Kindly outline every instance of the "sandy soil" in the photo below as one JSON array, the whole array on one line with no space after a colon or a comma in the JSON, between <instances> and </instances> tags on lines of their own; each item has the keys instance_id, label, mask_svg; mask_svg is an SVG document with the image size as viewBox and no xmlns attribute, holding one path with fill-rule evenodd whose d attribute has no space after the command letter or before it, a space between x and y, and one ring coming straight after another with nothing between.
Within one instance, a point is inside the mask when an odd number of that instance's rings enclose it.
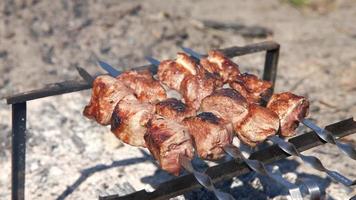
<instances>
[{"instance_id":1,"label":"sandy soil","mask_svg":"<svg viewBox=\"0 0 356 200\"><path fill-rule=\"evenodd\" d=\"M94 62L99 58L124 69L147 63L143 56L152 55L160 59L173 57L181 45L188 46L202 52L215 48L243 45L266 40L274 40L281 44L281 51L276 90L281 91L289 90L308 97L311 101L311 117L322 126L353 116L356 111L356 27L354 21L356 17L356 3L352 0L316 0L308 7L296 8L283 1L272 0L258 1L243 1L225 0L224 3L198 0L188 1L146 1L124 0L120 1L108 0L100 2L95 0L56 1L26 0L0 0L0 95L4 96L18 92L42 87L46 84L71 79L79 79L74 66L82 66L92 73L101 72ZM89 97L89 91L75 93L33 101L28 104L28 133L26 176L26 195L28 199L95 199L98 194L97 189L104 188L110 192L117 183L123 194L145 188L149 189L172 177L159 170L145 150L130 147L122 144L113 137L109 130L83 118L81 112ZM233 193L237 199L285 199L286 191L263 177L248 175L239 179L234 179L232 184L224 183L221 187ZM326 199L347 199L354 193L333 182L323 174L317 172L290 159L276 163L290 180L296 181L308 179L317 182L326 193ZM10 158L11 108L1 100L0 105L0 164L2 172L0 178L0 199L10 199ZM335 147L327 145L306 152L306 154L319 156L327 167L337 170L356 180L355 162L340 154ZM262 69L264 54L256 54L236 59L244 71L260 73ZM220 30L197 26L196 21L207 20L246 25L244 29L232 29ZM256 26L264 27L274 32L267 37L248 36ZM180 196L179 199L211 198L211 194L199 191ZM355 143L356 136L349 136L348 140Z\"/></svg>"}]
</instances>

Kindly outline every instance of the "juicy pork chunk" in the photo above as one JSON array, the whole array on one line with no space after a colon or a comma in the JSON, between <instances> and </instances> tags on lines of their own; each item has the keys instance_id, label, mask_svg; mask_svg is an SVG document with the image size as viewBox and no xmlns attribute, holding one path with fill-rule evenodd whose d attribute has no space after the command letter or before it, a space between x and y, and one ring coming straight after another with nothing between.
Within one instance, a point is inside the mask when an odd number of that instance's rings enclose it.
<instances>
[{"instance_id":1,"label":"juicy pork chunk","mask_svg":"<svg viewBox=\"0 0 356 200\"><path fill-rule=\"evenodd\" d=\"M273 95L267 105L267 108L273 111L278 114L280 120L281 128L280 134L286 137L291 136L295 134L295 130L298 126L300 120L304 118L308 115L309 107L309 101L304 97L293 94L289 92L282 92L284 93L275 94Z\"/></svg>"},{"instance_id":2,"label":"juicy pork chunk","mask_svg":"<svg viewBox=\"0 0 356 200\"><path fill-rule=\"evenodd\" d=\"M180 122L185 118L189 117L194 116L196 115L196 111L193 108L189 107L181 101L177 99L173 98L169 98L167 99L162 101L156 104L156 114L157 114L164 117L164 118L169 119Z\"/></svg>"},{"instance_id":3,"label":"juicy pork chunk","mask_svg":"<svg viewBox=\"0 0 356 200\"><path fill-rule=\"evenodd\" d=\"M88 118L96 120L99 124L104 125L109 125L113 111L117 103L123 98L128 95L133 94L133 91L126 87L123 83L112 77L107 75L103 75L96 78L93 83L92 94L91 99L88 105L84 108L83 114Z\"/></svg>"},{"instance_id":4,"label":"juicy pork chunk","mask_svg":"<svg viewBox=\"0 0 356 200\"><path fill-rule=\"evenodd\" d=\"M233 122L238 121L242 118L244 118L248 111L248 104L245 98L235 90L228 88L223 88L221 89L215 90L212 94L206 97L202 100L201 109L205 112L211 112L221 118L228 122Z\"/></svg>"},{"instance_id":5,"label":"juicy pork chunk","mask_svg":"<svg viewBox=\"0 0 356 200\"><path fill-rule=\"evenodd\" d=\"M268 137L276 134L279 128L279 119L277 114L270 110L266 108L259 106L255 104L250 104L249 107L248 114L244 118L239 121L233 123L234 129L235 132L241 141L246 144L253 147L259 143L264 141Z\"/></svg>"},{"instance_id":6,"label":"juicy pork chunk","mask_svg":"<svg viewBox=\"0 0 356 200\"><path fill-rule=\"evenodd\" d=\"M186 54L182 53L178 53L176 60L166 60L161 62L158 68L158 79L164 84L170 88L179 91L180 89L181 84L184 78L188 75L196 75L197 73L196 64L193 59L192 59Z\"/></svg>"},{"instance_id":7,"label":"juicy pork chunk","mask_svg":"<svg viewBox=\"0 0 356 200\"><path fill-rule=\"evenodd\" d=\"M148 103L141 102L133 95L129 95L122 99L117 105L112 115L111 130L115 135L117 137L124 142L133 146L138 146L145 147L144 135L147 129L146 125L150 118L151 119L154 114L155 110L154 106Z\"/></svg>"},{"instance_id":8,"label":"juicy pork chunk","mask_svg":"<svg viewBox=\"0 0 356 200\"><path fill-rule=\"evenodd\" d=\"M265 101L269 99L271 97L272 93L272 85L270 82L259 79L257 76L251 74L245 73L240 75L239 75L236 81L233 81L229 83L231 88L235 89L237 91L243 96L246 98L249 103L253 103L260 104L265 100Z\"/></svg>"},{"instance_id":9,"label":"juicy pork chunk","mask_svg":"<svg viewBox=\"0 0 356 200\"><path fill-rule=\"evenodd\" d=\"M226 123L223 119L219 118L212 113L208 112L204 112L194 117L187 118L182 122L187 128L189 132L193 138L196 150L198 154L202 159L215 160L222 158L225 154L223 148L223 146L227 145L232 143L233 136L231 131L226 130Z\"/></svg>"},{"instance_id":10,"label":"juicy pork chunk","mask_svg":"<svg viewBox=\"0 0 356 200\"><path fill-rule=\"evenodd\" d=\"M197 110L200 108L201 101L206 97L212 93L219 85L216 84L217 82L215 78L208 73L203 72L193 76L194 75L189 75L185 77L181 84L181 86L180 91L183 96L184 102L190 106Z\"/></svg>"},{"instance_id":11,"label":"juicy pork chunk","mask_svg":"<svg viewBox=\"0 0 356 200\"><path fill-rule=\"evenodd\" d=\"M147 147L156 160L158 161L162 169L168 172L177 176L181 170L181 166L179 162L179 155L181 154L187 156L188 158L192 158L194 154L194 150L191 137L189 134L187 129L181 124L173 120L162 118L164 117L156 116L151 119L147 125L147 131L144 137Z\"/></svg>"},{"instance_id":12,"label":"juicy pork chunk","mask_svg":"<svg viewBox=\"0 0 356 200\"><path fill-rule=\"evenodd\" d=\"M121 81L128 87L132 89L137 97L140 101L145 102L155 103L159 101L164 100L166 97L166 93L164 89L159 82L153 78L153 76L149 70L137 71L132 70L123 73L119 76L116 78Z\"/></svg>"},{"instance_id":13,"label":"juicy pork chunk","mask_svg":"<svg viewBox=\"0 0 356 200\"><path fill-rule=\"evenodd\" d=\"M224 56L221 52L214 50L208 52L208 57L201 59L200 64L209 72L215 74L219 74L220 77L223 82L224 83L228 83L227 82L236 80L240 72L237 64L236 64L228 58Z\"/></svg>"}]
</instances>

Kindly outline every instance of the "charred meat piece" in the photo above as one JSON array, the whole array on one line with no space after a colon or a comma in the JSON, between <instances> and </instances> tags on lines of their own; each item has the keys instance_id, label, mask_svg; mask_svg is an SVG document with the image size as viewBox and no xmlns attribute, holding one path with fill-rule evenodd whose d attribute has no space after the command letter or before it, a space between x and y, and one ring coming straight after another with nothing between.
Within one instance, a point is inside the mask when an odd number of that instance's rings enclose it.
<instances>
[{"instance_id":1,"label":"charred meat piece","mask_svg":"<svg viewBox=\"0 0 356 200\"><path fill-rule=\"evenodd\" d=\"M196 111L192 108L188 106L181 101L177 99L173 98L169 98L167 99L162 101L156 104L156 114L157 114L164 117L164 118L174 120L179 122L188 117L194 116L196 115Z\"/></svg>"},{"instance_id":2,"label":"charred meat piece","mask_svg":"<svg viewBox=\"0 0 356 200\"><path fill-rule=\"evenodd\" d=\"M240 73L238 66L238 65L225 56L220 52L215 50L213 50L208 52L208 57L204 58L201 59L200 64L209 72L215 74L219 74L220 77L224 84L230 81L235 81Z\"/></svg>"},{"instance_id":3,"label":"charred meat piece","mask_svg":"<svg viewBox=\"0 0 356 200\"><path fill-rule=\"evenodd\" d=\"M275 112L279 116L281 127L281 132L280 130L281 135L286 137L291 136L295 134L295 130L298 126L300 121L308 115L309 109L309 101L304 97L293 94L289 92L285 92L277 94L273 94L267 105L267 108Z\"/></svg>"},{"instance_id":4,"label":"charred meat piece","mask_svg":"<svg viewBox=\"0 0 356 200\"><path fill-rule=\"evenodd\" d=\"M166 60L161 62L158 68L158 79L164 84L170 88L179 91L181 83L186 76L189 75L195 75L197 74L197 70L196 68L197 66L193 59L191 58L186 54L182 53L178 53L176 60Z\"/></svg>"},{"instance_id":5,"label":"charred meat piece","mask_svg":"<svg viewBox=\"0 0 356 200\"><path fill-rule=\"evenodd\" d=\"M150 118L151 119L154 114L155 110L154 106L148 103L141 102L133 95L127 96L118 103L112 115L111 130L115 135L117 137L124 142L133 146L138 146L145 147L144 135L146 131L146 125Z\"/></svg>"},{"instance_id":6,"label":"charred meat piece","mask_svg":"<svg viewBox=\"0 0 356 200\"><path fill-rule=\"evenodd\" d=\"M150 71L148 70L136 71L133 70L122 73L119 77L118 75L117 79L121 81L128 87L132 89L137 97L140 101L145 102L155 103L159 101L164 100L166 97L166 93L164 89L158 81L154 79Z\"/></svg>"},{"instance_id":7,"label":"charred meat piece","mask_svg":"<svg viewBox=\"0 0 356 200\"><path fill-rule=\"evenodd\" d=\"M277 114L270 110L266 108L259 106L255 104L250 104L249 107L248 114L241 120L233 123L234 130L237 135L242 142L250 146L255 146L259 143L264 141L268 137L276 134L279 128L279 119Z\"/></svg>"},{"instance_id":8,"label":"charred meat piece","mask_svg":"<svg viewBox=\"0 0 356 200\"><path fill-rule=\"evenodd\" d=\"M257 76L251 74L245 73L240 75L239 75L236 81L233 81L229 83L231 88L232 88L239 92L240 94L246 98L249 103L253 103L260 104L265 100L265 101L269 99L271 97L272 93L272 85L270 82L259 79Z\"/></svg>"},{"instance_id":9,"label":"charred meat piece","mask_svg":"<svg viewBox=\"0 0 356 200\"><path fill-rule=\"evenodd\" d=\"M157 116L152 118L147 125L147 131L144 137L147 147L156 160L158 161L162 169L168 172L177 176L181 170L181 166L179 162L179 155L181 154L186 156L192 158L194 154L194 150L191 137L189 134L187 129L181 124L173 120L167 119Z\"/></svg>"},{"instance_id":10,"label":"charred meat piece","mask_svg":"<svg viewBox=\"0 0 356 200\"><path fill-rule=\"evenodd\" d=\"M133 94L133 91L125 86L123 83L112 77L107 75L103 75L96 78L93 83L92 94L91 99L88 105L84 108L83 114L88 118L96 120L99 124L104 125L109 125L113 111L117 103L123 98L128 95Z\"/></svg>"},{"instance_id":11,"label":"charred meat piece","mask_svg":"<svg viewBox=\"0 0 356 200\"><path fill-rule=\"evenodd\" d=\"M187 128L189 132L193 138L196 150L198 154L202 159L215 160L222 158L225 154L223 148L223 146L227 145L232 143L233 136L231 131L226 130L226 122L212 113L208 112L204 112L194 117L187 118L182 122Z\"/></svg>"},{"instance_id":12,"label":"charred meat piece","mask_svg":"<svg viewBox=\"0 0 356 200\"><path fill-rule=\"evenodd\" d=\"M211 112L220 117L226 121L231 123L232 122L238 121L245 117L248 111L248 104L245 98L241 94L234 90L229 88L224 88L215 90L212 94L206 97L202 100L201 109L205 112Z\"/></svg>"},{"instance_id":13,"label":"charred meat piece","mask_svg":"<svg viewBox=\"0 0 356 200\"><path fill-rule=\"evenodd\" d=\"M198 110L200 106L201 102L204 98L212 93L219 85L215 84L217 83L216 79L209 74L204 72L203 72L193 76L194 75L189 75L185 77L181 84L180 91L183 96L184 102L195 109Z\"/></svg>"}]
</instances>

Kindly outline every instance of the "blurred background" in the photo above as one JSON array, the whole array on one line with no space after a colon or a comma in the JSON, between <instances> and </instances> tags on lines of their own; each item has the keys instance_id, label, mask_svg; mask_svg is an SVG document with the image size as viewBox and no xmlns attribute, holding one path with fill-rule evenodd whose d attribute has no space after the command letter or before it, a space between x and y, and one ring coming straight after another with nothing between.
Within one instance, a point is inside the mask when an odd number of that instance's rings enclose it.
<instances>
[{"instance_id":1,"label":"blurred background","mask_svg":"<svg viewBox=\"0 0 356 200\"><path fill-rule=\"evenodd\" d=\"M325 125L351 117L356 113L356 0L290 0L238 1L234 0L214 1L193 0L189 1L157 0L144 1L128 0L59 0L55 1L35 0L0 0L0 97L43 87L47 84L67 80L80 79L74 67L79 66L94 74L101 72L96 63L99 58L118 68L125 69L145 64L144 55L152 55L158 59L173 58L181 45L203 52L210 49L244 45L272 39L281 44L281 49L276 87L276 91L289 91L309 97L311 104L311 117L320 125ZM111 134L109 129L89 121L80 114L90 97L90 90L28 102L28 116L26 182L26 199L95 199L98 194L97 189L102 188L109 190L115 184L123 185L123 193L143 189L149 189L173 177L158 169L145 150L124 145ZM232 193L239 199L286 199L287 191L263 177L247 175L219 185L223 189ZM325 199L348 199L354 192L334 183L323 174L298 163L295 159L288 159L276 163L288 179L294 182L304 178L317 182L325 193ZM10 160L11 108L1 99L0 104L0 199L10 199L11 164ZM318 156L326 166L356 179L355 162L340 154L334 146L326 145L305 152L306 154ZM235 58L243 71L261 74L264 60L264 53ZM210 193L198 190L175 199L213 199ZM348 136L346 140L356 144L356 136Z\"/></svg>"}]
</instances>

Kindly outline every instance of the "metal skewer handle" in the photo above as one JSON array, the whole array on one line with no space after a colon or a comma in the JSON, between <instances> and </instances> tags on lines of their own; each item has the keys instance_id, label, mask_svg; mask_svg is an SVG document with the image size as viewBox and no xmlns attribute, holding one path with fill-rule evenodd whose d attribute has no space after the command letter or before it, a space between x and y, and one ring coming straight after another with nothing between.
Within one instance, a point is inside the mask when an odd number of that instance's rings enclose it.
<instances>
[{"instance_id":1,"label":"metal skewer handle","mask_svg":"<svg viewBox=\"0 0 356 200\"><path fill-rule=\"evenodd\" d=\"M351 144L343 143L335 139L335 138L332 134L332 133L327 130L320 127L313 123L311 120L307 119L303 119L302 118L301 123L313 130L319 137L320 138L326 142L336 145L340 151L341 150L344 153L349 157L355 160L356 160L356 151Z\"/></svg>"},{"instance_id":2,"label":"metal skewer handle","mask_svg":"<svg viewBox=\"0 0 356 200\"><path fill-rule=\"evenodd\" d=\"M293 144L286 141L285 141L277 136L274 136L267 138L271 141L279 146L282 150L291 155L294 156L300 157L302 161L308 164L316 170L324 172L334 180L347 186L350 186L355 185L356 182L349 179L339 173L335 171L330 170L324 167L321 161L317 158L313 156L307 156L300 153Z\"/></svg>"},{"instance_id":3,"label":"metal skewer handle","mask_svg":"<svg viewBox=\"0 0 356 200\"><path fill-rule=\"evenodd\" d=\"M262 175L270 177L278 183L284 186L288 189L290 195L293 200L302 200L302 194L298 186L295 185L284 179L282 176L272 172L267 169L263 163L257 160L251 160L245 157L242 153L236 146L232 145L227 145L223 147L223 148L226 153L235 159L241 159L254 171ZM317 186L317 191L319 191L319 189Z\"/></svg>"},{"instance_id":4,"label":"metal skewer handle","mask_svg":"<svg viewBox=\"0 0 356 200\"><path fill-rule=\"evenodd\" d=\"M213 183L211 178L207 175L206 174L195 170L191 163L191 160L187 157L184 155L180 154L179 159L179 161L183 168L187 171L193 174L196 179L203 187L209 191L213 192L216 197L220 200L234 200L234 198L232 195L221 191L216 188L215 187Z\"/></svg>"}]
</instances>

